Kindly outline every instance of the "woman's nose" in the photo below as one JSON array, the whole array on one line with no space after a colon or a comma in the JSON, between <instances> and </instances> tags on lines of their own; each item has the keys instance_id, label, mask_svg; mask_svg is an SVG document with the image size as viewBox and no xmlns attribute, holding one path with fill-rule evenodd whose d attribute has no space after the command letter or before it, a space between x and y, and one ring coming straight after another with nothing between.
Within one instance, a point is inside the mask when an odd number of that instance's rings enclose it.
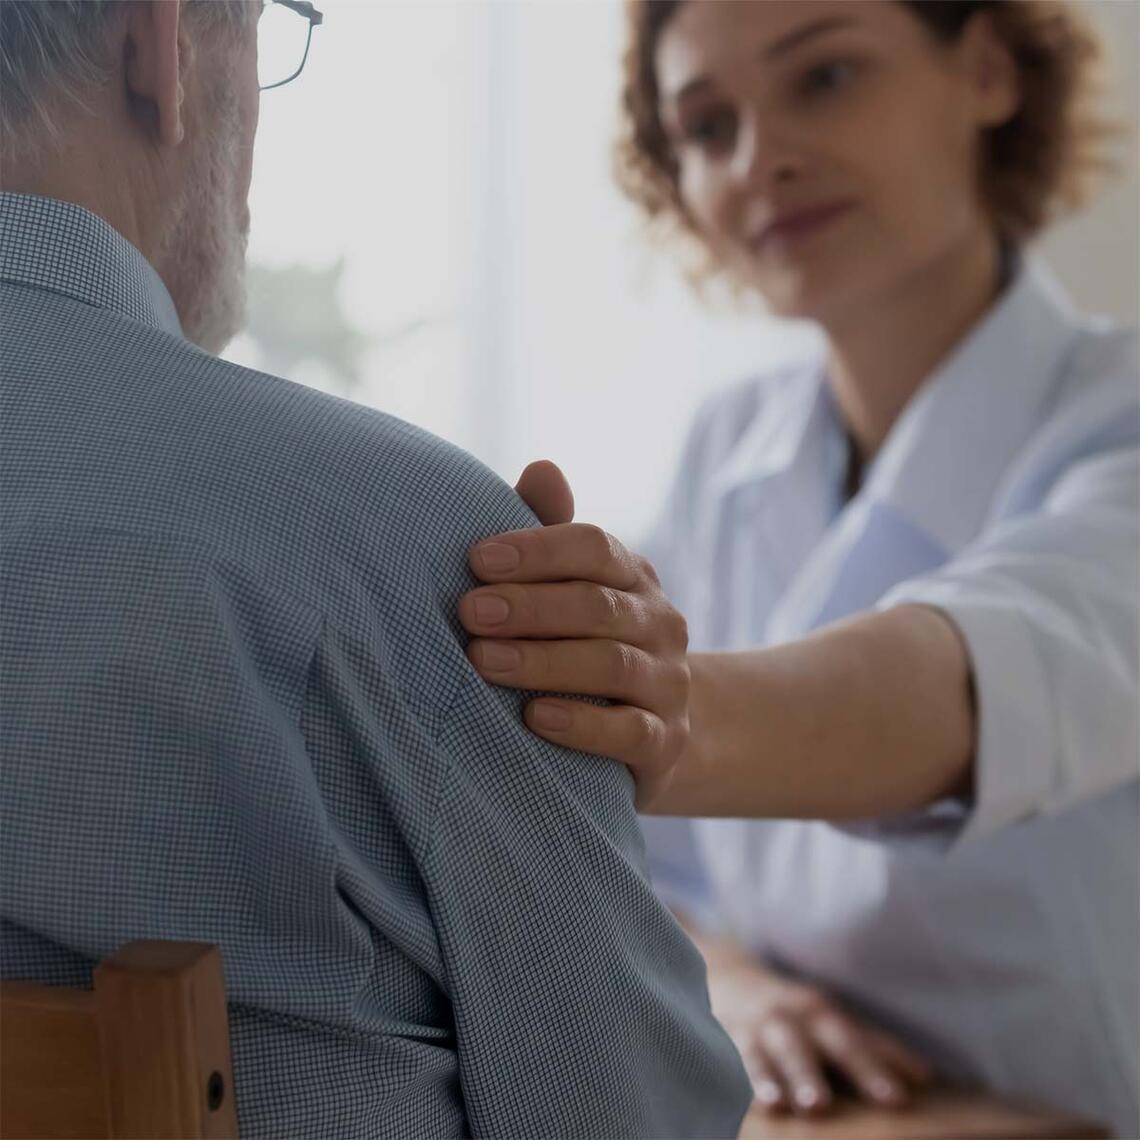
<instances>
[{"instance_id":1,"label":"woman's nose","mask_svg":"<svg viewBox=\"0 0 1140 1140\"><path fill-rule=\"evenodd\" d=\"M793 180L803 166L794 142L782 127L768 118L753 114L743 117L739 127L731 166L734 177L741 185L751 188L766 188Z\"/></svg>"}]
</instances>

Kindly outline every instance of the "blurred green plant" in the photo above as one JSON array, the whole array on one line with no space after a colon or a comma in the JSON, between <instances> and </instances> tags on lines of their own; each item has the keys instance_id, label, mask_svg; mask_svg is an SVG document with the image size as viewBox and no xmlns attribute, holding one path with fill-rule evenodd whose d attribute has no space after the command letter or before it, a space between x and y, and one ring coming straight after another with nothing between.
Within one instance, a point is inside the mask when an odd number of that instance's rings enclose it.
<instances>
[{"instance_id":1,"label":"blurred green plant","mask_svg":"<svg viewBox=\"0 0 1140 1140\"><path fill-rule=\"evenodd\" d=\"M342 257L326 269L298 265L276 268L250 264L247 271L247 321L245 332L252 338L263 358L262 369L275 375L292 376L298 363L318 361L344 395L361 383L360 357L369 344L369 337L353 326L341 307L339 286L345 265Z\"/></svg>"}]
</instances>

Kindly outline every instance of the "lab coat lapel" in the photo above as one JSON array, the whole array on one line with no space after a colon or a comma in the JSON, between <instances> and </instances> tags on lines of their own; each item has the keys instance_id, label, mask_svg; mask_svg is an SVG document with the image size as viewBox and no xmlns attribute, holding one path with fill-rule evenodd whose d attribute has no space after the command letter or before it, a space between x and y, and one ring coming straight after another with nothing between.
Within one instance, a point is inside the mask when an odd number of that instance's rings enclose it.
<instances>
[{"instance_id":1,"label":"lab coat lapel","mask_svg":"<svg viewBox=\"0 0 1140 1140\"><path fill-rule=\"evenodd\" d=\"M820 362L806 368L801 367L774 381L765 398L766 414L760 415L742 435L716 473L710 491L710 525L716 540L708 545L712 555L705 579L710 586L706 609L711 618L708 628L693 629L698 643L722 649L743 649L757 644L775 599L780 597L829 524L835 509L835 481L842 454Z\"/></svg>"},{"instance_id":2,"label":"lab coat lapel","mask_svg":"<svg viewBox=\"0 0 1140 1140\"><path fill-rule=\"evenodd\" d=\"M770 644L791 639L819 626L871 607L893 585L942 565L980 533L1005 471L1044 418L1064 360L1075 341L1078 321L1070 304L1043 268L1030 260L992 312L918 391L892 430L862 489L823 537L769 618L765 641Z\"/></svg>"}]
</instances>

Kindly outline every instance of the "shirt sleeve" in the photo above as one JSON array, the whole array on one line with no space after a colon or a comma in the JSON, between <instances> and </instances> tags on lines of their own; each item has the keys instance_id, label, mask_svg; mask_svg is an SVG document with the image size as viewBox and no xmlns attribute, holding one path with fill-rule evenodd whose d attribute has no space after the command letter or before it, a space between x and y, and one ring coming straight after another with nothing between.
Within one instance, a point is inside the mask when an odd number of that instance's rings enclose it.
<instances>
[{"instance_id":1,"label":"shirt sleeve","mask_svg":"<svg viewBox=\"0 0 1140 1140\"><path fill-rule=\"evenodd\" d=\"M521 722L522 695L489 687L476 677L461 694L440 737L440 747L456 759L439 800L433 844L425 864L426 885L453 1004L464 1101L474 1136L735 1136L750 1101L749 1083L735 1049L709 1010L703 960L648 885L629 773L609 761L555 748L528 733Z\"/></svg>"},{"instance_id":2,"label":"shirt sleeve","mask_svg":"<svg viewBox=\"0 0 1140 1140\"><path fill-rule=\"evenodd\" d=\"M969 805L943 802L906 818L847 830L920 835L941 832L946 841L971 842L1024 819L1058 812L1134 780L1140 775L1138 588L1140 569L1140 451L1128 448L1103 453L1073 464L1056 482L1038 510L1001 523L939 572L900 584L880 601L878 609L917 603L936 607L955 623L966 642L973 670L978 720L974 800Z\"/></svg>"}]
</instances>

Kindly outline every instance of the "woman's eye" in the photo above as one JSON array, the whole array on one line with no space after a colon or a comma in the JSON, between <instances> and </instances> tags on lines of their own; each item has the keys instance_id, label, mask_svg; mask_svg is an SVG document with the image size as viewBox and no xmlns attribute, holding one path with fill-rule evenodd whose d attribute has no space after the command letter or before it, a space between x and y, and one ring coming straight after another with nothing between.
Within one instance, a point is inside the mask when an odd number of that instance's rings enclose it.
<instances>
[{"instance_id":1,"label":"woman's eye","mask_svg":"<svg viewBox=\"0 0 1140 1140\"><path fill-rule=\"evenodd\" d=\"M720 150L731 146L736 133L736 116L732 111L726 108L695 114L682 124L682 133L685 141L705 150Z\"/></svg>"},{"instance_id":2,"label":"woman's eye","mask_svg":"<svg viewBox=\"0 0 1140 1140\"><path fill-rule=\"evenodd\" d=\"M838 60L819 64L809 69L799 83L800 92L808 96L824 94L841 89L849 85L855 75L855 66L848 61Z\"/></svg>"}]
</instances>

